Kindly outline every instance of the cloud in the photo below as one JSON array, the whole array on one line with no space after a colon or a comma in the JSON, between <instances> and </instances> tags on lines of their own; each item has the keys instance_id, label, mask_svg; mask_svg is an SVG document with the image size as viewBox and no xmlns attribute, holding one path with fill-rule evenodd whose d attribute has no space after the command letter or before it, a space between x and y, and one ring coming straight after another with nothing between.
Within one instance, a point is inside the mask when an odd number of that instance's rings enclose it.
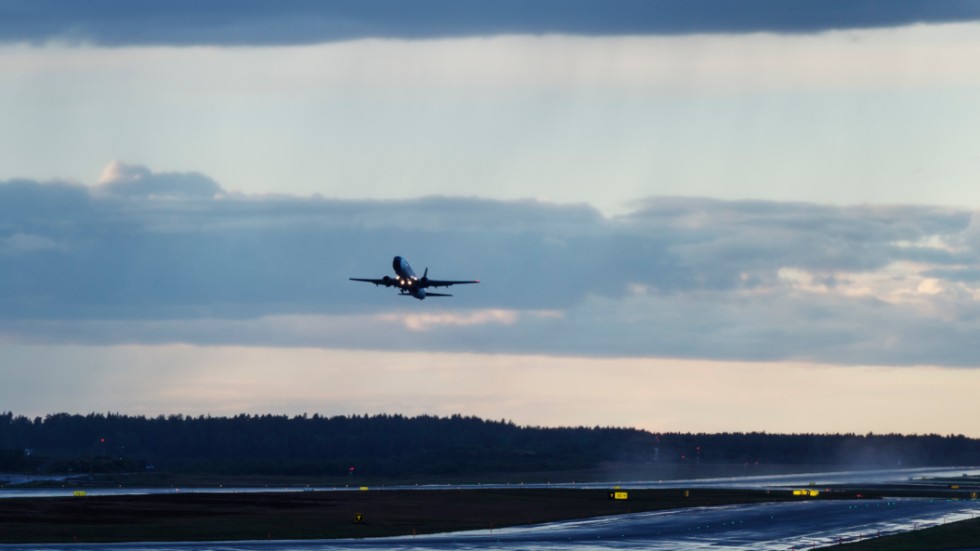
<instances>
[{"instance_id":1,"label":"cloud","mask_svg":"<svg viewBox=\"0 0 980 551\"><path fill-rule=\"evenodd\" d=\"M210 198L222 193L221 187L213 180L202 174L194 172L188 173L155 173L144 167L125 164L114 160L103 170L97 190L108 194L129 197L184 199L193 198Z\"/></svg>"},{"instance_id":2,"label":"cloud","mask_svg":"<svg viewBox=\"0 0 980 551\"><path fill-rule=\"evenodd\" d=\"M59 245L53 240L42 235L38 235L22 233L15 233L0 240L0 253L17 253L30 252L59 249Z\"/></svg>"},{"instance_id":3,"label":"cloud","mask_svg":"<svg viewBox=\"0 0 980 551\"><path fill-rule=\"evenodd\" d=\"M391 314L381 317L387 321L399 322L412 331L427 331L447 326L468 326L492 323L511 325L516 322L518 315L516 311L500 310L484 310L460 314L450 312L434 314L429 313L413 314L402 316Z\"/></svg>"},{"instance_id":4,"label":"cloud","mask_svg":"<svg viewBox=\"0 0 980 551\"><path fill-rule=\"evenodd\" d=\"M831 273L835 271L862 272L878 269L897 261L919 261L953 265L959 256L942 243L955 240L967 230L973 214L968 210L942 207L871 205L840 207L797 202L729 201L706 199L654 198L640 204L639 209L625 218L653 232L665 232L684 237L674 248L688 262L701 265L737 264L726 272L729 277L739 275L748 267L758 275L763 272L773 275L781 268L792 267L817 272ZM935 238L935 242L926 242L927 238Z\"/></svg>"},{"instance_id":5,"label":"cloud","mask_svg":"<svg viewBox=\"0 0 980 551\"><path fill-rule=\"evenodd\" d=\"M622 35L773 32L780 33L809 33L837 29L888 27L916 24L980 20L980 6L968 0L905 0L885 2L878 0L756 0L733 2L725 0L535 0L458 1L450 0L413 0L405 3L386 0L337 1L328 3L292 0L273 2L252 2L175 0L164 4L129 3L116 0L99 0L82 4L68 0L58 0L40 3L27 0L7 0L0 9L0 40L10 42L88 42L110 46L143 45L222 45L226 46L307 44L365 38L413 39L520 34Z\"/></svg>"},{"instance_id":6,"label":"cloud","mask_svg":"<svg viewBox=\"0 0 980 551\"><path fill-rule=\"evenodd\" d=\"M295 196L251 196L226 192L208 177L115 164L99 186L17 180L0 183L0 245L0 339L10 342L177 343L599 356L672 357L762 361L786 360L861 364L978 366L972 344L980 338L980 246L974 235L976 213L960 208L892 205L831 206L796 202L728 201L700 198L656 197L643 200L627 215L606 218L587 205L428 196L404 201L347 201ZM393 255L404 255L434 278L482 280L481 284L459 288L452 299L417 301L398 298L392 290L348 281L348 277L379 277L389 273ZM112 185L133 186L116 193Z\"/></svg>"}]
</instances>

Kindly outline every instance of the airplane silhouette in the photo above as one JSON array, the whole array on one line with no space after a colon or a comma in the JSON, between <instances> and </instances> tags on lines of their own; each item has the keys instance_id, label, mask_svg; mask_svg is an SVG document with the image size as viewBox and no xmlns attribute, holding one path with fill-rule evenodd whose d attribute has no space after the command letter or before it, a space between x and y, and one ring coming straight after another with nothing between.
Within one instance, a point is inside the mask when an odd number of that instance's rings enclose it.
<instances>
[{"instance_id":1,"label":"airplane silhouette","mask_svg":"<svg viewBox=\"0 0 980 551\"><path fill-rule=\"evenodd\" d=\"M417 276L406 259L400 256L395 256L392 263L396 277L385 276L379 279L359 278L348 278L353 281L367 282L388 287L395 286L399 288L401 296L411 296L423 301L426 297L446 297L454 295L442 293L429 292L425 290L430 287L447 287L458 284L477 284L480 280L434 280L427 277L428 268L426 268L421 279Z\"/></svg>"}]
</instances>

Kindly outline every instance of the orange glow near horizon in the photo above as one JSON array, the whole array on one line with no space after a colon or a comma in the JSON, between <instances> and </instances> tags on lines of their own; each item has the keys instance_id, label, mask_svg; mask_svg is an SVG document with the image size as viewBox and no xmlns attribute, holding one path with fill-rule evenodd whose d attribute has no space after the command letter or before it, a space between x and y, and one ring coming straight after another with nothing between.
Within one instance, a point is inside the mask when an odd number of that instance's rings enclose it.
<instances>
[{"instance_id":1,"label":"orange glow near horizon","mask_svg":"<svg viewBox=\"0 0 980 551\"><path fill-rule=\"evenodd\" d=\"M506 419L521 425L556 426L615 426L640 428L653 432L731 432L961 434L980 438L974 419L980 416L980 406L971 394L980 384L980 370L929 367L841 366L788 362L743 362L650 358L596 358L514 355L379 352L373 351L164 345L99 347L73 346L7 346L0 351L6 385L0 391L0 401L13 413L32 416L58 412L114 412L151 416L174 413L218 416L248 413L347 415L351 414L472 415L487 419ZM17 359L30 357L32 365L20 365Z\"/></svg>"}]
</instances>

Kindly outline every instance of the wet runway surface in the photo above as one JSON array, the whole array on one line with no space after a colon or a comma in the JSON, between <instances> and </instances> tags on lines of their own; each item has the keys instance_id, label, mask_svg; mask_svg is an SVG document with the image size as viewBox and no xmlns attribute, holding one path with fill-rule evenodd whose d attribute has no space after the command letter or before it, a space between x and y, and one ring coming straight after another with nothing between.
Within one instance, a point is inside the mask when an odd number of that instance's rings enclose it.
<instances>
[{"instance_id":1,"label":"wet runway surface","mask_svg":"<svg viewBox=\"0 0 980 551\"><path fill-rule=\"evenodd\" d=\"M820 501L699 508L636 514L505 529L423 536L356 540L201 543L0 546L4 550L65 550L112 549L118 551L307 551L353 549L365 551L385 550L428 551L455 549L492 549L506 551L548 551L560 549L598 550L602 549L695 550L764 550L807 549L891 533L902 532L975 517L980 511L979 502L930 499L898 499L858 501Z\"/></svg>"},{"instance_id":2,"label":"wet runway surface","mask_svg":"<svg viewBox=\"0 0 980 551\"><path fill-rule=\"evenodd\" d=\"M804 549L883 534L904 531L950 521L971 518L980 512L980 506L944 500L891 500L872 502L812 502L748 505L648 513L573 523L564 523L515 531L495 537L491 534L471 535L472 539L455 536L442 536L454 539L452 547L477 548L506 543L505 549L553 549L563 547L614 549ZM441 549L437 545L422 548Z\"/></svg>"},{"instance_id":3,"label":"wet runway surface","mask_svg":"<svg viewBox=\"0 0 980 551\"><path fill-rule=\"evenodd\" d=\"M117 551L308 551L354 549L368 551L388 550L429 551L456 549L492 549L506 551L548 551L560 549L599 550L603 549L694 550L772 550L807 549L973 518L980 513L980 500L904 499L812 501L699 508L643 513L513 528L421 536L356 540L228 542L224 543L149 543L106 545L0 545L0 551L113 549ZM706 487L782 487L795 485L904 482L920 480L924 477L955 477L964 474L977 474L977 469L912 469L847 473L810 473L803 475L686 481L620 483L625 488ZM282 488L251 488L240 491L278 491ZM605 485L579 484L572 487L610 487ZM535 485L532 487L568 487L564 485ZM135 490L118 490L109 493L131 493ZM159 494L176 490L153 490ZM206 489L197 491L228 491L221 489Z\"/></svg>"},{"instance_id":4,"label":"wet runway surface","mask_svg":"<svg viewBox=\"0 0 980 551\"><path fill-rule=\"evenodd\" d=\"M980 467L896 469L807 473L780 475L712 478L681 480L612 481L580 483L527 484L520 483L498 484L409 485L372 486L370 490L451 489L571 488L588 488L607 489L613 486L619 486L624 489L702 488L782 488L796 486L847 484L871 484L900 483L934 477L954 477L963 475L980 476ZM147 488L131 487L109 488L84 488L88 496L112 495L135 495L181 493L238 493L312 491L358 491L360 486L340 487L282 487L267 486L263 487L228 488L214 487L195 488L191 487ZM48 497L71 496L76 487L69 479L62 488L19 488L15 486L0 489L0 498L21 497Z\"/></svg>"}]
</instances>

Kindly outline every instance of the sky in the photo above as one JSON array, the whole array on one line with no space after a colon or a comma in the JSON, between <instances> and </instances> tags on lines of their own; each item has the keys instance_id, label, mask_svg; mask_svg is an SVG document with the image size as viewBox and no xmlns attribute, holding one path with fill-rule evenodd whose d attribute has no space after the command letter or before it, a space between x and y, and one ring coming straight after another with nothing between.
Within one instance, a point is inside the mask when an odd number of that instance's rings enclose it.
<instances>
[{"instance_id":1,"label":"sky","mask_svg":"<svg viewBox=\"0 0 980 551\"><path fill-rule=\"evenodd\" d=\"M0 0L0 409L18 414L113 412L133 414L463 414L544 426L628 426L652 431L889 432L979 435L980 385L980 80L980 7L969 1L703 0L450 1L446 0L91 2ZM453 298L416 301L348 278L389 276L395 254L440 279L479 279L481 284L452 288Z\"/></svg>"}]
</instances>

